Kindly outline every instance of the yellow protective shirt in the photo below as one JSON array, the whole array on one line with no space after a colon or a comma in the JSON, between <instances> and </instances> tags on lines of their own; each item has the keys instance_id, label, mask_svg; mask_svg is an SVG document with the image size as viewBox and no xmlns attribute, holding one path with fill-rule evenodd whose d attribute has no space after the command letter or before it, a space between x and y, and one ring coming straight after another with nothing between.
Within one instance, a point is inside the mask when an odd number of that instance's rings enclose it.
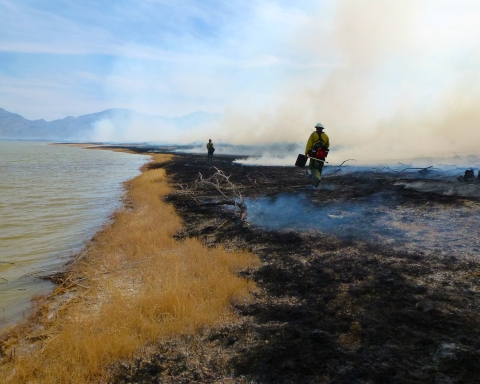
<instances>
[{"instance_id":1,"label":"yellow protective shirt","mask_svg":"<svg viewBox=\"0 0 480 384\"><path fill-rule=\"evenodd\" d=\"M315 130L310 136L307 142L306 148L305 150L305 154L306 156L308 152L320 139L319 134ZM326 133L322 132L321 135L321 140L327 149L329 148L329 138Z\"/></svg>"},{"instance_id":2,"label":"yellow protective shirt","mask_svg":"<svg viewBox=\"0 0 480 384\"><path fill-rule=\"evenodd\" d=\"M209 148L213 147L213 142L211 143L207 143L206 147L208 148L206 149L211 149Z\"/></svg>"}]
</instances>

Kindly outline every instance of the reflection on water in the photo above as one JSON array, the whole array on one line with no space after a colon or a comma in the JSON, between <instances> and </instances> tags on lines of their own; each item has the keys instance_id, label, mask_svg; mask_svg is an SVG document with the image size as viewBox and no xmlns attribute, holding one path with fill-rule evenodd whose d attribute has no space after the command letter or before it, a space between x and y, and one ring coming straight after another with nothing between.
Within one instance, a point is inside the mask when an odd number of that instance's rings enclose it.
<instances>
[{"instance_id":1,"label":"reflection on water","mask_svg":"<svg viewBox=\"0 0 480 384\"><path fill-rule=\"evenodd\" d=\"M101 226L118 205L122 190L122 182L139 174L139 168L150 157L100 150L85 150L80 148L61 146L51 146L44 143L22 142L0 142L0 325L0 329L18 319L29 308L31 296L46 294L51 288L51 284L34 276L58 270Z\"/></svg>"}]
</instances>

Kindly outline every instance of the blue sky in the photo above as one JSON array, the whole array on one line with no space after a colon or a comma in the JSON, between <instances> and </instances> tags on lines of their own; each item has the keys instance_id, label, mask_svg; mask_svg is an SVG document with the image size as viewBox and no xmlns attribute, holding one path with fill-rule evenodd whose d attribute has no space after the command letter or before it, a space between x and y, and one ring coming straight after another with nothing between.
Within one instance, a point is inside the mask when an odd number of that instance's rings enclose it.
<instances>
[{"instance_id":1,"label":"blue sky","mask_svg":"<svg viewBox=\"0 0 480 384\"><path fill-rule=\"evenodd\" d=\"M207 1L66 1L48 1L0 0L0 78L3 86L0 92L0 105L31 118L59 118L65 115L77 115L112 107L129 107L145 112L173 116L200 110L219 112L228 104L236 102L234 95L262 94L271 92L282 77L282 71L294 70L299 63L289 48L283 49L296 27L309 13L324 8L326 19L331 11L331 3L298 2L292 7L289 2ZM283 60L290 60L286 67L279 62Z\"/></svg>"},{"instance_id":2,"label":"blue sky","mask_svg":"<svg viewBox=\"0 0 480 384\"><path fill-rule=\"evenodd\" d=\"M130 108L140 112L173 117L196 111L225 113L224 127L212 129L209 135L215 135L222 129L222 138L237 142L296 141L308 134L315 122L320 121L334 129L334 142L344 145L399 142L415 126L417 152L428 142L434 142L444 153L451 145L464 146L471 142L472 132L477 126L480 95L480 3L476 0L342 0L294 1L269 0L195 1L189 0L89 1L48 1L0 0L0 107L32 119L50 120L100 111L109 108ZM451 139L451 123L461 121L455 132L455 140Z\"/></svg>"}]
</instances>

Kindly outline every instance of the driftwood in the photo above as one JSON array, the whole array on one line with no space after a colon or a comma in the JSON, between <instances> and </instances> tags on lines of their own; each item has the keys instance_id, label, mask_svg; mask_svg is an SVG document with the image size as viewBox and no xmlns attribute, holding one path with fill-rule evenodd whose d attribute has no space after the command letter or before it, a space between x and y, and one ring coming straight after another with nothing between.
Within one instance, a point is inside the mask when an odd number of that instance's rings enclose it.
<instances>
[{"instance_id":1,"label":"driftwood","mask_svg":"<svg viewBox=\"0 0 480 384\"><path fill-rule=\"evenodd\" d=\"M253 178L253 182L251 177L253 177L255 176L252 176L257 174L261 176L262 179L263 177L263 183L270 183L270 181L263 173L258 171L254 171L246 175L246 176L252 185L255 186L257 185L257 178Z\"/></svg>"},{"instance_id":2,"label":"driftwood","mask_svg":"<svg viewBox=\"0 0 480 384\"><path fill-rule=\"evenodd\" d=\"M349 161L355 161L356 163L356 159L346 159L348 160L344 160L339 166L339 168L343 166L343 164Z\"/></svg>"},{"instance_id":3,"label":"driftwood","mask_svg":"<svg viewBox=\"0 0 480 384\"><path fill-rule=\"evenodd\" d=\"M419 173L424 174L428 172L429 171L435 170L441 172L443 172L443 170L439 168L434 168L433 166L429 166L427 167L408 167L401 170L397 170L387 167L383 167L383 168L393 172L399 173L404 172L408 170L417 170ZM402 165L405 165L401 163L399 163Z\"/></svg>"},{"instance_id":4,"label":"driftwood","mask_svg":"<svg viewBox=\"0 0 480 384\"><path fill-rule=\"evenodd\" d=\"M45 280L49 280L52 282L56 284L64 284L66 272L61 272L55 271L57 272L51 272L50 274L46 275L39 275L34 277L37 278ZM30 277L38 273L41 273L45 271L35 271L35 272L25 275L26 277ZM67 278L66 281L67 280L71 277L67 277Z\"/></svg>"},{"instance_id":5,"label":"driftwood","mask_svg":"<svg viewBox=\"0 0 480 384\"><path fill-rule=\"evenodd\" d=\"M40 301L48 300L49 299L65 291L74 286L79 286L85 289L89 289L90 288L80 284L78 283L87 279L85 278L81 278L74 281L71 281L72 275L69 275L67 279L60 284L59 287L57 287L53 293L47 296L42 298Z\"/></svg>"},{"instance_id":6,"label":"driftwood","mask_svg":"<svg viewBox=\"0 0 480 384\"><path fill-rule=\"evenodd\" d=\"M215 206L226 205L234 207L236 212L243 220L246 215L246 207L241 191L243 187L234 183L230 180L230 176L227 175L221 170L216 167L212 167L217 171L211 176L206 179L200 172L198 175L192 187L178 184L180 187L176 194L186 195L193 200L199 205L204 206ZM201 197L199 192L204 188L216 190L222 198L220 201L206 201ZM253 180L249 178L250 182L254 185L256 184L256 179ZM262 176L264 181L268 182L268 179L262 174L258 172Z\"/></svg>"},{"instance_id":7,"label":"driftwood","mask_svg":"<svg viewBox=\"0 0 480 384\"><path fill-rule=\"evenodd\" d=\"M182 184L179 183L177 184L180 189L180 191L176 193L182 194L186 194L187 195L198 203L200 204L201 202L195 195L192 191L192 190Z\"/></svg>"},{"instance_id":8,"label":"driftwood","mask_svg":"<svg viewBox=\"0 0 480 384\"><path fill-rule=\"evenodd\" d=\"M406 168L399 172L402 172L406 170L427 170L433 168L433 166L430 166L426 167L410 167Z\"/></svg>"},{"instance_id":9,"label":"driftwood","mask_svg":"<svg viewBox=\"0 0 480 384\"><path fill-rule=\"evenodd\" d=\"M201 173L199 173L195 182L195 189L199 186L208 186L212 187L218 191L221 195L228 199L227 193L233 194L236 198L237 196L241 202L243 202L243 198L239 190L239 186L237 186L229 180L231 176L227 176L224 172L217 168L213 167L217 172L210 177L205 179Z\"/></svg>"},{"instance_id":10,"label":"driftwood","mask_svg":"<svg viewBox=\"0 0 480 384\"><path fill-rule=\"evenodd\" d=\"M335 173L339 172L340 170L341 172L341 168L344 164L345 163L349 161L355 161L356 163L356 159L346 159L348 160L344 160L338 167L334 172Z\"/></svg>"}]
</instances>

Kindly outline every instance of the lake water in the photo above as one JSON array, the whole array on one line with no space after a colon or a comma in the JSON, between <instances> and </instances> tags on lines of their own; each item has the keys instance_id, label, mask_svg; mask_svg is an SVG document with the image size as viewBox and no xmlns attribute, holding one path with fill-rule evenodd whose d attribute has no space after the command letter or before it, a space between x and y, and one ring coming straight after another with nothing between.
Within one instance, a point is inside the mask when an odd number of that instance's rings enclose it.
<instances>
[{"instance_id":1,"label":"lake water","mask_svg":"<svg viewBox=\"0 0 480 384\"><path fill-rule=\"evenodd\" d=\"M43 295L52 290L53 284L37 277L60 269L101 227L119 205L123 190L122 182L132 178L140 173L139 168L151 157L101 150L89 150L76 147L49 145L45 143L0 141L0 331L26 315L31 305L31 298L36 295Z\"/></svg>"}]
</instances>

